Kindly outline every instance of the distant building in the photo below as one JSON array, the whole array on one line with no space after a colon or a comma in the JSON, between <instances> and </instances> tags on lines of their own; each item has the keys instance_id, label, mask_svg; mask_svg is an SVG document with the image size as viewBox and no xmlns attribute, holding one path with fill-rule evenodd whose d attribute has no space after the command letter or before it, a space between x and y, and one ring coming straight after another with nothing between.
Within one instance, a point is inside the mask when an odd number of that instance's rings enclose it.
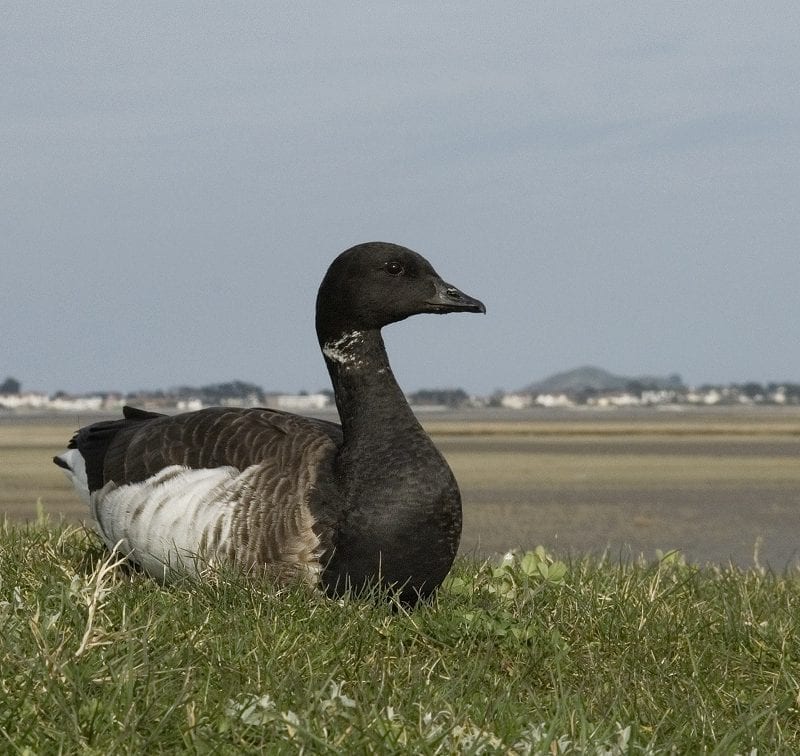
<instances>
[{"instance_id":1,"label":"distant building","mask_svg":"<svg viewBox=\"0 0 800 756\"><path fill-rule=\"evenodd\" d=\"M515 410L524 409L530 407L533 402L533 398L530 394L522 393L517 393L513 394L504 394L500 399L500 403L502 407Z\"/></svg>"},{"instance_id":2,"label":"distant building","mask_svg":"<svg viewBox=\"0 0 800 756\"><path fill-rule=\"evenodd\" d=\"M603 408L614 407L625 407L638 406L642 403L639 397L629 393L624 392L606 395L602 395L597 397L592 397L587 400L587 404Z\"/></svg>"},{"instance_id":3,"label":"distant building","mask_svg":"<svg viewBox=\"0 0 800 756\"><path fill-rule=\"evenodd\" d=\"M44 409L48 408L50 400L48 395L34 392L28 392L24 393L16 393L0 394L0 407L7 409Z\"/></svg>"},{"instance_id":4,"label":"distant building","mask_svg":"<svg viewBox=\"0 0 800 756\"><path fill-rule=\"evenodd\" d=\"M781 405L786 404L787 400L787 389L783 386L779 386L776 390L769 395L770 400L777 404Z\"/></svg>"},{"instance_id":5,"label":"distant building","mask_svg":"<svg viewBox=\"0 0 800 756\"><path fill-rule=\"evenodd\" d=\"M104 397L100 396L88 396L74 397L61 396L51 399L47 409L59 411L80 412L93 411L99 411L103 409L104 403Z\"/></svg>"},{"instance_id":6,"label":"distant building","mask_svg":"<svg viewBox=\"0 0 800 756\"><path fill-rule=\"evenodd\" d=\"M641 394L641 402L645 405L652 405L674 403L680 399L677 391L669 389L663 389L659 390L643 390Z\"/></svg>"},{"instance_id":7,"label":"distant building","mask_svg":"<svg viewBox=\"0 0 800 756\"><path fill-rule=\"evenodd\" d=\"M575 402L564 393L556 394L538 394L534 402L538 405L547 408L558 408L571 407L575 405Z\"/></svg>"},{"instance_id":8,"label":"distant building","mask_svg":"<svg viewBox=\"0 0 800 756\"><path fill-rule=\"evenodd\" d=\"M282 394L271 397L270 405L279 409L293 412L314 411L322 410L329 406L330 400L328 395L320 393L314 394Z\"/></svg>"},{"instance_id":9,"label":"distant building","mask_svg":"<svg viewBox=\"0 0 800 756\"><path fill-rule=\"evenodd\" d=\"M180 412L189 412L203 409L204 405L201 399L195 398L178 400L176 404L176 409Z\"/></svg>"}]
</instances>

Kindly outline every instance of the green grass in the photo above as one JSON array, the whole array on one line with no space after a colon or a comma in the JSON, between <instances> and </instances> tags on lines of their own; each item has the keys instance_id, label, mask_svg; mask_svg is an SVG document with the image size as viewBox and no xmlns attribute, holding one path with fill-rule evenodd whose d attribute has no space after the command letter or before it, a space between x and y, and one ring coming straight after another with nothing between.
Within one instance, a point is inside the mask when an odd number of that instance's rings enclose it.
<instances>
[{"instance_id":1,"label":"green grass","mask_svg":"<svg viewBox=\"0 0 800 756\"><path fill-rule=\"evenodd\" d=\"M502 565L461 560L434 603L409 612L381 601L327 599L302 586L276 590L266 583L223 572L167 588L117 566L85 530L42 523L25 527L6 524L0 533L0 753L442 753L742 753L800 753L800 575L694 567L670 553L657 564L618 564L595 559L559 563L541 550L507 558Z\"/></svg>"}]
</instances>

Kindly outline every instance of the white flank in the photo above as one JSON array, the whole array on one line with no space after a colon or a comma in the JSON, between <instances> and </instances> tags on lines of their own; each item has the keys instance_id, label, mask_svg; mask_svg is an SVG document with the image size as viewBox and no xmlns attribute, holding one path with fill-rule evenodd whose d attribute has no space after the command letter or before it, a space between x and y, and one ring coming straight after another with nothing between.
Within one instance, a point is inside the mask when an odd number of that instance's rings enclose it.
<instances>
[{"instance_id":1,"label":"white flank","mask_svg":"<svg viewBox=\"0 0 800 756\"><path fill-rule=\"evenodd\" d=\"M354 347L361 343L363 335L361 331L355 331L345 334L333 341L327 342L323 345L322 351L328 358L343 365L358 367L361 363L354 349Z\"/></svg>"},{"instance_id":2,"label":"white flank","mask_svg":"<svg viewBox=\"0 0 800 756\"><path fill-rule=\"evenodd\" d=\"M140 483L118 486L111 482L91 495L90 508L100 533L107 546L129 556L150 575L165 582L177 574L197 574L205 565L215 563L224 558L229 542L232 515L238 491L245 485L253 468L240 472L234 466L195 470L175 465L164 469L154 476Z\"/></svg>"}]
</instances>

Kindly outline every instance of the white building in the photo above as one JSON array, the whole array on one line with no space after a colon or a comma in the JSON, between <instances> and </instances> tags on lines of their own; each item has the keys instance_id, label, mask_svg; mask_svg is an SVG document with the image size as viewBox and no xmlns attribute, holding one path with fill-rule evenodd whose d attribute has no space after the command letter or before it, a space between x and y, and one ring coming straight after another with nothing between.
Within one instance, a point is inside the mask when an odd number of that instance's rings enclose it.
<instances>
[{"instance_id":1,"label":"white building","mask_svg":"<svg viewBox=\"0 0 800 756\"><path fill-rule=\"evenodd\" d=\"M313 411L325 409L329 404L329 397L325 394L290 394L288 395L277 395L272 400L271 405L279 409L294 412Z\"/></svg>"},{"instance_id":2,"label":"white building","mask_svg":"<svg viewBox=\"0 0 800 756\"><path fill-rule=\"evenodd\" d=\"M534 402L538 405L547 408L557 408L570 407L574 406L574 402L565 394L538 394Z\"/></svg>"},{"instance_id":3,"label":"white building","mask_svg":"<svg viewBox=\"0 0 800 756\"><path fill-rule=\"evenodd\" d=\"M49 407L50 400L48 395L39 393L29 392L16 394L0 394L0 407L8 409L45 409Z\"/></svg>"},{"instance_id":4,"label":"white building","mask_svg":"<svg viewBox=\"0 0 800 756\"><path fill-rule=\"evenodd\" d=\"M521 394L506 394L501 397L500 402L502 407L518 410L527 408L531 406L533 402L533 397L529 394Z\"/></svg>"}]
</instances>

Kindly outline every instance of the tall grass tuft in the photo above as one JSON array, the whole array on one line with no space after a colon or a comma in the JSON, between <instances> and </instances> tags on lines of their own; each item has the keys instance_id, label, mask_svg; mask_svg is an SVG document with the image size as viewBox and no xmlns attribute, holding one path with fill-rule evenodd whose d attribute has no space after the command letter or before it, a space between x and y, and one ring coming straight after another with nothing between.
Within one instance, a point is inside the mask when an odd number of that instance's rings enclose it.
<instances>
[{"instance_id":1,"label":"tall grass tuft","mask_svg":"<svg viewBox=\"0 0 800 756\"><path fill-rule=\"evenodd\" d=\"M652 564L615 564L593 558L560 562L542 550L506 556L501 562L460 561L434 602L410 612L386 600L329 600L302 585L282 589L223 570L166 588L118 563L89 532L42 522L24 527L4 525L0 534L0 751L12 753L297 753L591 753L800 753L800 575L692 566L673 553Z\"/></svg>"}]
</instances>

